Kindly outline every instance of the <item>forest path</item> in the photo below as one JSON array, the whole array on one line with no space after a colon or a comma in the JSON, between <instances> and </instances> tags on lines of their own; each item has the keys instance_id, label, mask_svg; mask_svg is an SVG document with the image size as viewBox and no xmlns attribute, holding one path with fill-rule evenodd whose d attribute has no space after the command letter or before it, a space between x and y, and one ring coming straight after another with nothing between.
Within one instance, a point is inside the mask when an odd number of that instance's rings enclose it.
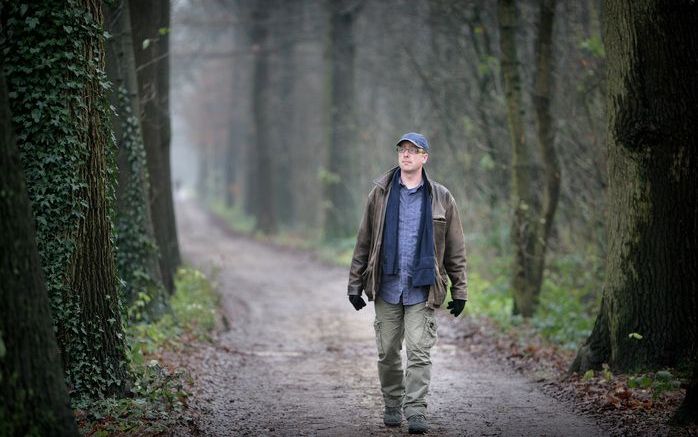
<instances>
[{"instance_id":1,"label":"forest path","mask_svg":"<svg viewBox=\"0 0 698 437\"><path fill-rule=\"evenodd\" d=\"M382 422L382 402L377 375L372 303L357 313L345 297L347 270L318 262L309 254L262 243L226 230L192 201L182 200L177 203L177 216L181 248L185 259L205 271L218 270L218 288L230 329L220 334L214 343L186 357L194 379L194 396L189 402L202 413L198 425L204 435L220 436L235 435L407 435L406 422L399 428L386 428ZM605 434L591 419L574 414L568 406L540 392L533 383L493 363L478 361L461 350L452 339L441 337L432 352L433 366L428 411L431 435L514 436L596 436ZM440 328L447 331L459 322L440 310L437 317Z\"/></svg>"}]
</instances>

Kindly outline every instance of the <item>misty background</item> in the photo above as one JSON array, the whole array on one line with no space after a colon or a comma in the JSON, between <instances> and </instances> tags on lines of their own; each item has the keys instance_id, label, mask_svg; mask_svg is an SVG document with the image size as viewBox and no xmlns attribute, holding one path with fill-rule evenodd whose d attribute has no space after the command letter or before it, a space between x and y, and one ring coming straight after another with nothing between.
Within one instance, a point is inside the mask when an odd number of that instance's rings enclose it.
<instances>
[{"instance_id":1,"label":"misty background","mask_svg":"<svg viewBox=\"0 0 698 437\"><path fill-rule=\"evenodd\" d=\"M172 6L171 63L172 72L173 170L175 183L219 211L227 209L250 229L267 234L293 235L298 238L328 241L350 253L363 205L374 178L396 165L395 142L406 131L425 133L431 146L427 172L450 189L460 207L471 269L476 276L499 264L503 271L510 262L512 215L512 147L502 75L497 2L484 1L266 0L175 1ZM548 265L593 302L603 276L606 167L604 144L604 51L600 35L599 1L558 2L552 32L550 109L554 146L559 164L559 202L548 241ZM540 199L543 191L544 157L538 147L535 114L535 43L540 31L539 2L519 2L516 33L525 140L529 144L530 190Z\"/></svg>"}]
</instances>

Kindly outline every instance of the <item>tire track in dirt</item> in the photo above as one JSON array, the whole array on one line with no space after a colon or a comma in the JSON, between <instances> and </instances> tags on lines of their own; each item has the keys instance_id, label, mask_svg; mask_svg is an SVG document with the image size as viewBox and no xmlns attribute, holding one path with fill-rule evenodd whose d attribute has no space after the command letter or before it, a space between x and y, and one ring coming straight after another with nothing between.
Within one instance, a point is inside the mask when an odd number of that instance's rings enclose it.
<instances>
[{"instance_id":1,"label":"tire track in dirt","mask_svg":"<svg viewBox=\"0 0 698 437\"><path fill-rule=\"evenodd\" d=\"M319 263L309 254L262 243L226 230L191 200L177 203L180 243L185 260L205 271L218 270L217 283L229 329L218 336L213 345L198 349L185 359L194 379L195 392L191 402L201 413L198 426L205 435L219 436L236 435L399 435L408 433L406 423L397 429L385 427L382 422L382 404L377 373L372 303L358 313L352 309L345 295L347 270ZM568 406L540 392L533 383L493 363L479 362L461 350L449 338L441 338L433 351L432 380L428 411L431 435L494 436L589 436L606 435L591 419L575 414ZM459 322L438 311L439 325L446 330L453 330Z\"/></svg>"}]
</instances>

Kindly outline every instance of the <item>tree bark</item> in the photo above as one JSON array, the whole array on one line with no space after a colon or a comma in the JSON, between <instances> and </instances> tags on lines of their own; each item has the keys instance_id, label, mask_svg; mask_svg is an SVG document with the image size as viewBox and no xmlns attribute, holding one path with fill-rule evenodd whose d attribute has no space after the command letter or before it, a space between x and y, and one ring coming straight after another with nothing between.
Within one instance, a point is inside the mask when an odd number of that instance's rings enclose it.
<instances>
[{"instance_id":1,"label":"tree bark","mask_svg":"<svg viewBox=\"0 0 698 437\"><path fill-rule=\"evenodd\" d=\"M149 300L142 315L149 320L158 319L167 309L167 301L159 261L159 251L155 240L149 198L149 178L139 116L140 109L136 65L133 48L129 2L125 0L117 3L114 8L106 7L105 12L106 29L112 34L107 53L107 74L113 85L110 98L112 106L118 110L112 122L118 149L117 161L118 167L117 208L117 266L121 277L126 283L125 303L130 306L138 297L139 292L146 293Z\"/></svg>"},{"instance_id":2,"label":"tree bark","mask_svg":"<svg viewBox=\"0 0 698 437\"><path fill-rule=\"evenodd\" d=\"M329 126L329 151L328 162L329 176L326 181L326 197L328 204L326 212L325 235L328 239L347 237L356 231L357 224L356 207L351 188L354 179L357 132L355 112L354 60L355 56L354 29L361 3L354 0L339 0L328 2L330 18L328 40L328 46L326 50L328 69L327 75Z\"/></svg>"},{"instance_id":3,"label":"tree bark","mask_svg":"<svg viewBox=\"0 0 698 437\"><path fill-rule=\"evenodd\" d=\"M57 345L53 330L48 296L41 269L35 236L32 213L12 127L6 85L2 72L3 62L0 57L0 435L43 435L78 436L77 428L72 414Z\"/></svg>"},{"instance_id":4,"label":"tree bark","mask_svg":"<svg viewBox=\"0 0 698 437\"><path fill-rule=\"evenodd\" d=\"M698 146L694 126L698 113L698 85L696 81L698 52L698 8L690 2L640 0L632 2L605 2L605 45L608 63L607 133L609 184L608 253L602 306L593 331L579 351L570 371L583 372L607 362L615 371L635 371L682 365L692 358L698 345L698 294L694 278L698 273L695 258L697 248L698 184L696 153Z\"/></svg>"},{"instance_id":5,"label":"tree bark","mask_svg":"<svg viewBox=\"0 0 698 437\"><path fill-rule=\"evenodd\" d=\"M174 292L174 275L181 262L176 230L170 168L169 74L168 34L169 30L169 0L153 0L145 2L129 0L133 38L133 48L136 61L140 108L141 125L150 179L150 206L156 241L160 250L160 266L164 285L170 293Z\"/></svg>"}]
</instances>

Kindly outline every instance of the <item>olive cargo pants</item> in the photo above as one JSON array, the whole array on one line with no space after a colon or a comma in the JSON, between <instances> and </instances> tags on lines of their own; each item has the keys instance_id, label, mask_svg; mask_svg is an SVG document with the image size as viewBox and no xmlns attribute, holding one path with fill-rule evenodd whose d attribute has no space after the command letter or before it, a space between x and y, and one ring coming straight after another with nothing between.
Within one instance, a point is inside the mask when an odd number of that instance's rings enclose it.
<instances>
[{"instance_id":1,"label":"olive cargo pants","mask_svg":"<svg viewBox=\"0 0 698 437\"><path fill-rule=\"evenodd\" d=\"M426 398L431 376L431 366L430 351L437 339L437 328L433 309L426 307L425 302L413 305L389 304L378 295L375 300L375 310L376 316L374 324L378 354L378 370L385 407L402 407L406 418L416 414L426 414ZM407 366L403 375L401 352L404 337L407 354Z\"/></svg>"}]
</instances>

